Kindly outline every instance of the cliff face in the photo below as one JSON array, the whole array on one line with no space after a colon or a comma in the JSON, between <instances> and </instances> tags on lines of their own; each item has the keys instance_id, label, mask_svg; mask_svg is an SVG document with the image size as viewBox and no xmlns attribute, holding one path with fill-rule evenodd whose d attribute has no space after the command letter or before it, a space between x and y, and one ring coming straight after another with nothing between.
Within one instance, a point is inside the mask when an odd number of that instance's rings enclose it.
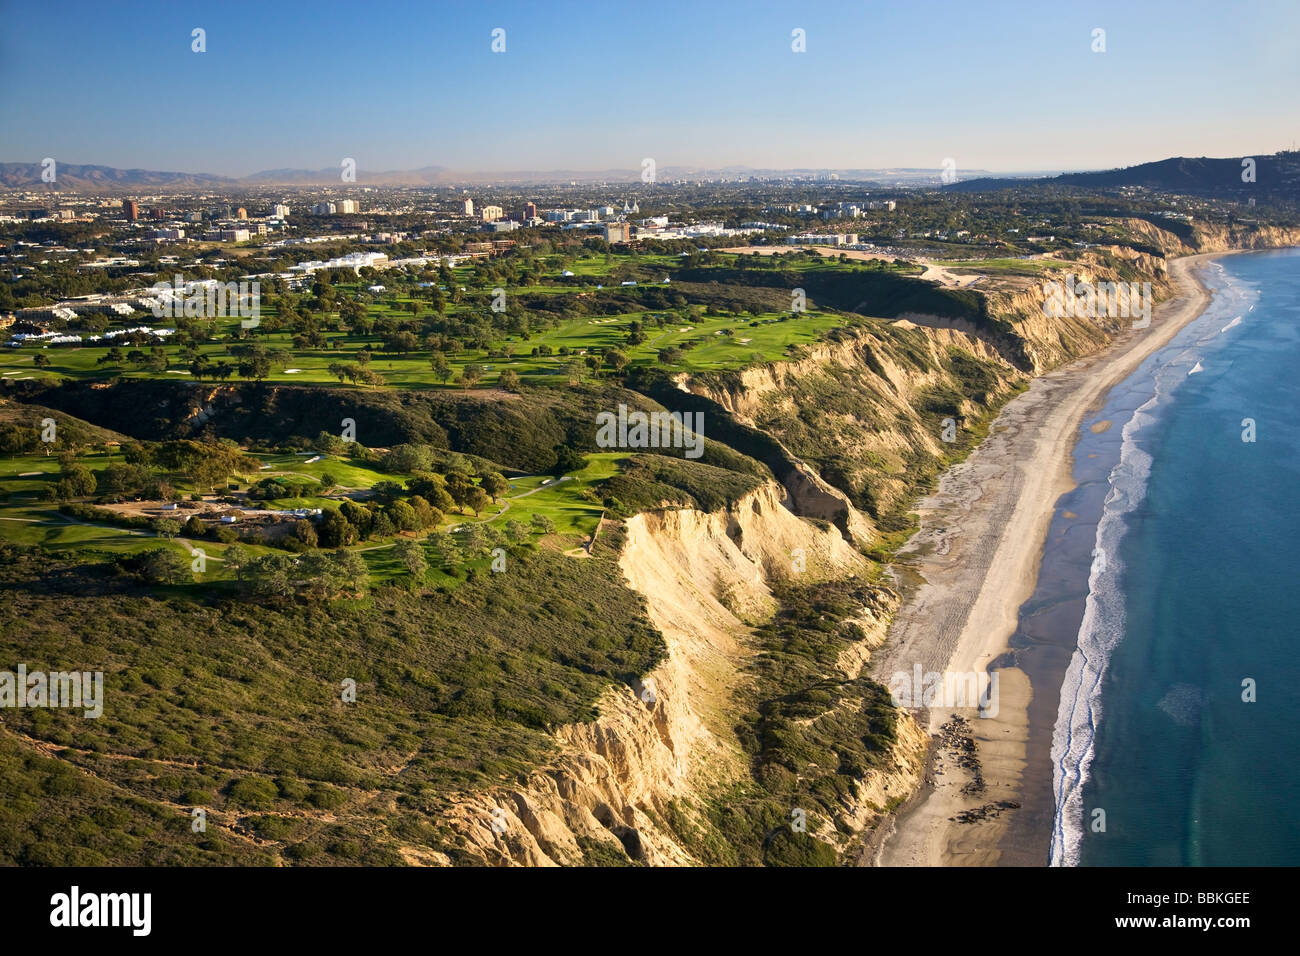
<instances>
[{"instance_id":1,"label":"cliff face","mask_svg":"<svg viewBox=\"0 0 1300 956\"><path fill-rule=\"evenodd\" d=\"M629 585L644 596L650 619L663 634L668 650L666 661L632 687L611 688L601 701L597 721L561 727L555 735L562 754L551 767L533 774L525 785L465 797L447 818L465 855L493 865L572 865L612 855L652 865L687 865L698 862L668 819L687 820L691 828L708 829L701 803L748 776L748 759L740 750L733 728L753 647L748 638L750 626L768 619L775 607L771 585L793 574L796 548L810 576L837 577L865 571L866 562L833 527L825 530L794 516L782 505L779 487L769 483L727 511L707 513L687 509L640 514L629 520L620 565ZM925 738L908 717L900 726L899 742L885 768L865 773L841 813L841 824L859 829L875 819L892 794L903 794L916 782ZM843 656L842 670L854 675L884 634L888 610L862 610L863 640ZM826 837L845 838L829 828Z\"/></svg>"},{"instance_id":2,"label":"cliff face","mask_svg":"<svg viewBox=\"0 0 1300 956\"><path fill-rule=\"evenodd\" d=\"M833 340L818 344L797 360L755 367L730 375L684 378L682 386L717 403L728 413L772 436L803 465L802 474L784 478L794 511L816 517L829 517L817 504L824 499L846 501L853 507L844 526L858 545L870 546L878 540L882 519L893 515L941 469L950 456L976 439L975 425L1024 381L1026 377L986 338L952 320L918 316L840 331Z\"/></svg>"}]
</instances>

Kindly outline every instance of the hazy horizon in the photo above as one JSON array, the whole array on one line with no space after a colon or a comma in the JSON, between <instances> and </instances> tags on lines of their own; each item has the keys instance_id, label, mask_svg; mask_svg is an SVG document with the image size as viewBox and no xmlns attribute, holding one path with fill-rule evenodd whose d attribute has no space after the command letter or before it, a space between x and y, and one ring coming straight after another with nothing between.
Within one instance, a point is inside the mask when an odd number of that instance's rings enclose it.
<instances>
[{"instance_id":1,"label":"hazy horizon","mask_svg":"<svg viewBox=\"0 0 1300 956\"><path fill-rule=\"evenodd\" d=\"M221 8L147 1L122 9L73 1L55 18L36 6L0 0L8 31L0 40L0 77L12 92L0 106L9 162L52 156L61 162L239 177L274 169L327 170L351 156L361 169L378 172L436 167L477 172L638 169L646 156L662 167L797 169L937 168L950 156L959 168L1009 173L1106 169L1179 155L1233 157L1245 149L1287 149L1295 126L1284 90L1297 88L1300 69L1289 39L1300 30L1300 6L1269 3L1230 13L1207 4L1091 5L1083 12L1002 1L977 10L945 2L899 11L838 2L811 9L780 3L721 3L704 10L676 1L649 8L627 5L592 11L567 2L552 5L448 3L422 10L396 5L231 3ZM1210 61L1249 64L1250 71L1206 71ZM1094 28L1106 30L1106 52L1092 52ZM206 52L192 51L194 28L204 29ZM505 30L505 53L491 52L496 28ZM804 30L805 53L791 50L795 29Z\"/></svg>"}]
</instances>

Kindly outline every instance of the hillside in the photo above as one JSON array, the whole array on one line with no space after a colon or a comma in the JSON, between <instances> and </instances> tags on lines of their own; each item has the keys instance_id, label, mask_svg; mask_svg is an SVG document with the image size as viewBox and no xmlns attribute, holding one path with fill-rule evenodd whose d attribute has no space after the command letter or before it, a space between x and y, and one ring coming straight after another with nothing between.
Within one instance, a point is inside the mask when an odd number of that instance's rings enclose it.
<instances>
[{"instance_id":1,"label":"hillside","mask_svg":"<svg viewBox=\"0 0 1300 956\"><path fill-rule=\"evenodd\" d=\"M947 191L968 193L1039 186L1100 190L1112 190L1126 187L1144 189L1162 193L1240 199L1255 198L1259 201L1300 202L1300 152L1286 151L1270 155L1254 155L1255 182L1243 182L1243 158L1176 157L1107 171L1067 173L1055 177L1032 179L1007 179L980 177L964 180L945 187Z\"/></svg>"}]
</instances>

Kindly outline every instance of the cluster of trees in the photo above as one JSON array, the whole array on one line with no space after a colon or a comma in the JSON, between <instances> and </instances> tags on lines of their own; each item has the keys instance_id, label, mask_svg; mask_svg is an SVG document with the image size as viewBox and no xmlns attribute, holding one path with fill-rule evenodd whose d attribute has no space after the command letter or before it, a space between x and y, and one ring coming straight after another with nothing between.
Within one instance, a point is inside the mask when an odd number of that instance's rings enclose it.
<instances>
[{"instance_id":1,"label":"cluster of trees","mask_svg":"<svg viewBox=\"0 0 1300 956\"><path fill-rule=\"evenodd\" d=\"M140 553L122 556L117 561L117 566L121 570L134 575L146 583L157 585L173 585L185 583L192 580L191 564L178 548L155 548Z\"/></svg>"},{"instance_id":2,"label":"cluster of trees","mask_svg":"<svg viewBox=\"0 0 1300 956\"><path fill-rule=\"evenodd\" d=\"M60 466L60 476L57 481L49 481L45 488L45 495L50 500L64 501L74 498L94 495L97 491L98 481L95 474L89 469L78 463L74 452L69 450L60 452L58 459Z\"/></svg>"},{"instance_id":3,"label":"cluster of trees","mask_svg":"<svg viewBox=\"0 0 1300 956\"><path fill-rule=\"evenodd\" d=\"M342 550L309 552L300 556L273 554L254 557L242 546L236 545L226 549L224 561L243 589L254 596L269 598L286 598L296 596L327 599L344 594L359 594L367 591L369 581L367 565L357 552Z\"/></svg>"},{"instance_id":4,"label":"cluster of trees","mask_svg":"<svg viewBox=\"0 0 1300 956\"><path fill-rule=\"evenodd\" d=\"M479 558L496 548L523 544L532 533L545 534L555 533L555 525L549 517L535 513L529 524L514 520L508 521L502 529L483 524L473 524L463 527L458 535L447 532L436 532L428 537L428 542L438 554L439 566L450 573L467 561ZM398 540L394 546L396 557L411 577L411 586L417 586L426 578L430 565L425 546L416 540L405 538Z\"/></svg>"},{"instance_id":5,"label":"cluster of trees","mask_svg":"<svg viewBox=\"0 0 1300 956\"><path fill-rule=\"evenodd\" d=\"M162 373L166 369L168 362L166 350L161 344L153 344L147 353L138 347L125 351L121 346L115 345L97 359L96 365L132 366L156 374ZM131 333L117 340L139 345L162 342L157 337L147 336L143 333Z\"/></svg>"},{"instance_id":6,"label":"cluster of trees","mask_svg":"<svg viewBox=\"0 0 1300 956\"><path fill-rule=\"evenodd\" d=\"M329 599L345 594L363 594L369 587L368 569L360 555L350 551L314 552L297 556L282 554L255 556L247 548L236 544L225 550L224 561L245 593L264 598L285 598L297 596L320 599ZM193 581L190 562L178 548L157 548L118 558L117 567L137 577L146 583L158 585L175 585Z\"/></svg>"},{"instance_id":7,"label":"cluster of trees","mask_svg":"<svg viewBox=\"0 0 1300 956\"><path fill-rule=\"evenodd\" d=\"M483 475L477 484L465 473L453 471L444 476L430 472L417 474L403 485L392 480L381 481L372 488L373 499L365 502L346 500L337 508L325 508L315 528L320 547L341 547L361 541L386 538L403 531L416 532L441 525L452 510L471 511L477 516L509 490L509 483L501 474L493 472Z\"/></svg>"},{"instance_id":8,"label":"cluster of trees","mask_svg":"<svg viewBox=\"0 0 1300 956\"><path fill-rule=\"evenodd\" d=\"M325 507L314 528L319 546L327 548L347 546L361 541L386 538L403 531L417 532L441 524L445 519L445 514L420 495L414 495L409 498L387 501L355 502L347 499L337 508Z\"/></svg>"},{"instance_id":9,"label":"cluster of trees","mask_svg":"<svg viewBox=\"0 0 1300 956\"><path fill-rule=\"evenodd\" d=\"M164 478L164 473L184 474L198 487L211 491L224 482L230 473L256 470L259 463L228 440L211 443L183 439L154 444L126 443L122 447L124 461L93 471L80 462L72 449L59 452L60 475L48 482L44 494L48 500L64 501L97 495L102 499L117 499L128 497L174 501L180 496Z\"/></svg>"},{"instance_id":10,"label":"cluster of trees","mask_svg":"<svg viewBox=\"0 0 1300 956\"><path fill-rule=\"evenodd\" d=\"M349 363L333 362L328 365L327 370L340 381L340 385L346 379L354 383L369 386L382 386L386 381L383 376L361 362L353 362ZM365 355L368 361L369 353L363 351L358 355Z\"/></svg>"}]
</instances>

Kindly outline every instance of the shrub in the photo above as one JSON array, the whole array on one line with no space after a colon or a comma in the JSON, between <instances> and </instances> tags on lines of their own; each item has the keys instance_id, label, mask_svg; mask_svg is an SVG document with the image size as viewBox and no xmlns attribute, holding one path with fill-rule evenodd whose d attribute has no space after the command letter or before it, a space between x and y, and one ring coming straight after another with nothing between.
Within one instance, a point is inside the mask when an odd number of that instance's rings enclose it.
<instances>
[{"instance_id":1,"label":"shrub","mask_svg":"<svg viewBox=\"0 0 1300 956\"><path fill-rule=\"evenodd\" d=\"M277 797L277 789L271 781L259 777L249 776L241 779L232 784L227 795L231 803L249 809L271 809Z\"/></svg>"}]
</instances>

